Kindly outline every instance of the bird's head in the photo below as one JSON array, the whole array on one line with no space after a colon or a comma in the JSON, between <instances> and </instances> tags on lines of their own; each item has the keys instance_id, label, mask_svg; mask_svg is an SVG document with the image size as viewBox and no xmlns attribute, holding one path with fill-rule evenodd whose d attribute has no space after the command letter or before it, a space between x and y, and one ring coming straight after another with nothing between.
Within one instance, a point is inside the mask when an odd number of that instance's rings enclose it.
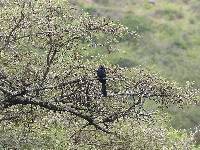
<instances>
[{"instance_id":1,"label":"bird's head","mask_svg":"<svg viewBox=\"0 0 200 150\"><path fill-rule=\"evenodd\" d=\"M100 65L99 68L102 69L105 67L102 65Z\"/></svg>"}]
</instances>

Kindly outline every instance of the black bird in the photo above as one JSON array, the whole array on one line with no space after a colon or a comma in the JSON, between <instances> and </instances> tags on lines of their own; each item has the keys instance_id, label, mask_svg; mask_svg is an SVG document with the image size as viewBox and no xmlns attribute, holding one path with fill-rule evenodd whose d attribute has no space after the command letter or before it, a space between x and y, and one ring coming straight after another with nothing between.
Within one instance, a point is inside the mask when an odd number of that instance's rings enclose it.
<instances>
[{"instance_id":1,"label":"black bird","mask_svg":"<svg viewBox=\"0 0 200 150\"><path fill-rule=\"evenodd\" d=\"M105 66L100 65L97 71L97 72L98 79L102 84L101 92L105 98L107 96L106 85L106 71L104 67Z\"/></svg>"}]
</instances>

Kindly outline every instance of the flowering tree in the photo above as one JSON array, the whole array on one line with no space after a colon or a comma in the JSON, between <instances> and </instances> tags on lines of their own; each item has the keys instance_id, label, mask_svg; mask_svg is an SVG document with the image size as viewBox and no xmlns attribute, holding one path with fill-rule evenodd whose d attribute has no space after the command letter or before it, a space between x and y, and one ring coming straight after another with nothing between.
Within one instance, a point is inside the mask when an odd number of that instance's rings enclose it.
<instances>
[{"instance_id":1,"label":"flowering tree","mask_svg":"<svg viewBox=\"0 0 200 150\"><path fill-rule=\"evenodd\" d=\"M145 109L145 104L150 101L154 102L160 107L166 107L170 105L176 105L181 106L192 103L197 101L197 95L198 91L187 86L183 88L177 87L175 83L171 83L157 76L139 68L128 69L110 65L101 58L86 59L85 52L87 48L96 47L112 52L112 45L118 43L123 36L129 33L125 27L108 19L93 17L86 13L82 12L75 7L71 7L66 1L50 1L42 0L40 1L13 1L2 4L0 19L1 24L0 29L0 122L27 121L33 121L38 118L42 118L45 114L49 114L53 117L60 113L64 117L70 121L74 121L81 120L84 128L91 126L98 130L108 133L112 133L112 125L116 122L122 119L146 120L148 121L154 114ZM106 66L107 79L107 97L102 97L100 84L96 74L96 70L100 64Z\"/></svg>"}]
</instances>

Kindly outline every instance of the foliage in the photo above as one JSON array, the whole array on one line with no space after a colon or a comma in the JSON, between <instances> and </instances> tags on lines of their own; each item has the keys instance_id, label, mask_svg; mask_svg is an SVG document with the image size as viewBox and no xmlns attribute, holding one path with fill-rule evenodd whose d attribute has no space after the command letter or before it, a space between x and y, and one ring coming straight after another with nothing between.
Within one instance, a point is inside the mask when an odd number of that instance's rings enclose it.
<instances>
[{"instance_id":1,"label":"foliage","mask_svg":"<svg viewBox=\"0 0 200 150\"><path fill-rule=\"evenodd\" d=\"M120 46L120 50L118 55L114 54L107 58L114 64L119 61L120 65L122 63L121 56L122 56L124 60L125 65L128 58L133 65L130 65L128 60L127 67L135 65L136 64L150 68L157 72L161 73L162 75L171 80L175 80L180 83L184 85L186 81L195 81L195 86L199 88L199 83L200 79L199 76L200 72L199 71L200 69L198 65L200 62L199 31L199 21L198 17L199 13L198 8L200 8L198 0L187 1L183 0L177 1L170 1L162 0L156 1L156 5L153 5L147 2L149 1L131 0L120 1L118 0L109 0L109 5L105 4L95 3L89 6L101 15L107 15L112 18L116 18L116 14L120 20L122 24L127 25L131 29L136 30L140 32L140 38L138 43L131 41L127 44L127 41L123 42ZM86 5L82 7L88 7L87 3Z\"/></svg>"},{"instance_id":2,"label":"foliage","mask_svg":"<svg viewBox=\"0 0 200 150\"><path fill-rule=\"evenodd\" d=\"M100 149L98 150L115 149L117 150L122 149L129 149L134 150L143 149L147 150L162 149L183 149L187 148L189 149L193 148L190 137L184 132L165 127L169 119L166 114L161 117L159 115L155 115L157 122L139 122L134 119L121 119L115 123L113 129L117 132L114 134L105 134L90 127L88 128L80 129L80 123L78 124L69 123L63 115L57 114L55 118L49 119L53 114L47 114L50 116L43 117L42 121L38 119L36 123L29 124L28 130L24 130L28 127L25 128L26 124L22 124L16 128L15 124L8 126L4 125L4 131L1 132L0 145L5 148L32 149L79 149Z\"/></svg>"},{"instance_id":3,"label":"foliage","mask_svg":"<svg viewBox=\"0 0 200 150\"><path fill-rule=\"evenodd\" d=\"M160 109L172 105L181 107L190 104L198 103L198 90L192 88L189 84L184 87L177 86L176 83L169 82L155 74L153 74L146 70L135 68L129 69L111 65L105 61L103 57L95 57L90 60L85 59L84 54L85 50L94 46L99 48L105 49L110 53L112 50L112 44L116 44L124 35L129 34L126 28L119 24L107 19L93 17L71 6L65 1L50 1L43 0L39 1L12 1L3 5L0 17L1 24L0 41L0 119L3 138L2 147L10 147L9 139L12 139L18 149L25 148L32 148L31 146L37 146L36 148L43 146L55 148L59 146L67 147L69 143L63 141L62 136L64 137L65 130L69 131L66 134L70 134L70 129L87 129L87 136L93 136L91 143L95 144L96 135L102 140L101 147L104 145L104 137L108 136L111 147L120 145L116 149L123 149L132 148L136 143L138 147L146 145L140 145L144 140L144 144L151 144L153 149L161 148L163 143L162 139L167 140L167 131L164 131L164 136L162 129L153 127L149 128L147 126L154 116L154 112L149 111L145 106L147 102L151 101L156 103ZM100 64L104 64L106 68L108 84L107 86L108 96L103 98L100 92L100 85L96 73L96 69ZM139 128L133 128L134 132L130 135L131 139L125 137L129 130L129 120L134 123L130 126L136 126ZM85 140L90 138L84 136L80 139L85 141L77 146L90 149ZM27 131L32 124L33 131L26 135ZM68 129L63 127L62 122L69 124ZM51 119L56 120L52 123L59 126L51 127ZM135 131L141 141L134 137ZM125 143L121 144L121 137L123 137ZM166 143L166 146L172 147L171 143ZM58 136L58 141L51 136ZM49 130L45 129L45 121ZM153 142L148 140L154 136ZM118 140L116 134L121 134ZM89 133L95 130L94 135ZM9 131L7 136L4 131ZM111 135L114 135L114 143ZM35 144L38 139L39 145ZM143 120L147 122L143 124ZM138 124L142 124L141 128ZM63 142L60 144L55 142ZM127 143L130 143L127 148Z\"/></svg>"},{"instance_id":4,"label":"foliage","mask_svg":"<svg viewBox=\"0 0 200 150\"><path fill-rule=\"evenodd\" d=\"M117 18L123 24L134 30L140 31L140 38L135 41L124 38L124 41L121 41L119 48L119 52L110 54L107 58L111 63L127 67L140 66L151 69L165 77L169 80L174 80L182 85L183 85L188 81L194 82L193 86L199 88L200 82L200 50L199 21L199 12L200 4L199 0L181 0L177 1L162 0L156 1L155 5L148 3L148 0L144 1L138 0L126 0L122 1L118 0L108 0L108 4L99 3L98 1L95 1L89 6L95 10L95 14L97 13L104 16L106 15L113 19ZM183 110L178 109L173 113L173 110L169 109L168 112L172 112L174 117L172 125L177 128L182 129L184 128L188 130L193 127L199 125L199 118L200 112L198 106L196 107L190 107ZM146 30L137 30L137 25L135 21L139 22L138 27ZM82 7L86 7L89 5L85 3Z\"/></svg>"}]
</instances>

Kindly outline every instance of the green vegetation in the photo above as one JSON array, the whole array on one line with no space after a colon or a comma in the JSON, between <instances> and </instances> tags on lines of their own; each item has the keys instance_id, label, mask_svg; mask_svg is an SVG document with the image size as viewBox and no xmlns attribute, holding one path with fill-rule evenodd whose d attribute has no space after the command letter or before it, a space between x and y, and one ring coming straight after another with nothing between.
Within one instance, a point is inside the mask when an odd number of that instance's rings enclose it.
<instances>
[{"instance_id":1,"label":"green vegetation","mask_svg":"<svg viewBox=\"0 0 200 150\"><path fill-rule=\"evenodd\" d=\"M136 31L140 36L139 42L137 44L131 41L127 42L127 40L122 43L119 49L119 54L114 54L110 56L109 60L114 63L118 63L120 65L128 67L138 65L152 69L169 79L174 80L184 85L186 81L195 81L195 86L199 88L200 82L200 45L199 26L200 22L198 18L200 5L198 0L184 1L185 0L176 1L158 0L154 6L147 1L133 0L118 1L114 0L108 0L106 4L97 1L91 4L85 3L83 1L79 1L86 10L93 9L93 14L98 14L118 19L131 30Z\"/></svg>"},{"instance_id":2,"label":"green vegetation","mask_svg":"<svg viewBox=\"0 0 200 150\"><path fill-rule=\"evenodd\" d=\"M37 121L39 122L33 124L29 124L29 128L23 125L16 127L16 125L12 125L8 127L4 127L4 132L1 131L0 144L0 148L7 147L5 148L20 149L76 149L80 150L85 149L85 150L92 149L96 150L119 149L126 149L137 150L141 149L150 150L166 148L169 149L178 149L182 150L186 147L191 149L192 147L189 137L185 132L176 130L172 128L167 128L164 122L168 122L168 117L155 119L159 122L153 123L147 123L143 122L138 123L138 122L131 119L121 120L114 124L114 130L117 130L115 135L106 134L91 128L85 128L81 130L79 124L70 124L69 122L62 119L63 116L57 115L57 119L53 119L49 120L49 118L43 119L43 122ZM27 130L24 129L27 128Z\"/></svg>"},{"instance_id":3,"label":"green vegetation","mask_svg":"<svg viewBox=\"0 0 200 150\"><path fill-rule=\"evenodd\" d=\"M174 67L175 56L180 59L184 56L179 56L178 52L185 54L188 46L185 42L185 37L174 42L175 37L167 38L162 35L168 35L180 34L174 32L164 33L166 26L169 32L174 27L163 24L162 28L146 15L149 9L156 9L147 3L142 6L146 9L143 13L141 8L134 13L136 17L132 18L132 4L136 5L136 1L128 1L129 6L122 2L110 9L113 1L106 1L106 7L103 2L88 6L80 1L80 6L91 13L97 13L98 9L102 9L101 15L112 15L117 9L121 11L118 15L124 25L102 16L96 17L82 11L77 6L73 6L64 0L55 0L51 1L41 0L39 1L3 1L0 5L1 10L0 15L0 133L0 149L88 149L101 150L114 149L118 150L125 149L136 150L143 149L147 150L166 149L198 149L199 140L198 131L191 133L173 128L171 122L174 118L173 114L178 108L183 111L187 108L193 108L199 104L200 92L190 81L183 85L166 79L153 72L162 68L170 70L169 75L173 73L168 66ZM170 21L184 18L184 13L170 3L163 8L157 11L158 17ZM103 64L106 68L106 83L107 96L102 96L100 80L96 74L98 66ZM173 47L169 48L169 43L175 46L173 53L168 53ZM163 44L160 39L164 40L167 48L163 50ZM159 55L169 59L174 62L168 62ZM144 65L153 70L145 69ZM156 27L162 32L157 32ZM148 51L144 51L149 46Z\"/></svg>"},{"instance_id":4,"label":"green vegetation","mask_svg":"<svg viewBox=\"0 0 200 150\"><path fill-rule=\"evenodd\" d=\"M81 4L82 8L93 9L93 14L108 16L114 19L119 19L121 23L128 27L132 31L136 31L139 35L139 39L129 39L125 38L120 44L118 53L114 53L107 56L108 60L112 63L124 67L130 67L141 66L158 73L168 79L176 81L181 85L183 85L188 81L194 82L194 87L200 87L200 35L199 27L200 23L199 19L200 9L200 2L197 0L184 1L186 0L173 1L163 0L156 1L156 5L153 5L147 1L133 0L118 1L114 0L108 0L106 4L94 0L94 3L89 4L84 2L83 0L79 0L79 4ZM200 124L199 119L200 113L199 106L195 108L186 108L186 111L176 110L173 114L176 116L172 123L174 127L184 129L192 128Z\"/></svg>"}]
</instances>

